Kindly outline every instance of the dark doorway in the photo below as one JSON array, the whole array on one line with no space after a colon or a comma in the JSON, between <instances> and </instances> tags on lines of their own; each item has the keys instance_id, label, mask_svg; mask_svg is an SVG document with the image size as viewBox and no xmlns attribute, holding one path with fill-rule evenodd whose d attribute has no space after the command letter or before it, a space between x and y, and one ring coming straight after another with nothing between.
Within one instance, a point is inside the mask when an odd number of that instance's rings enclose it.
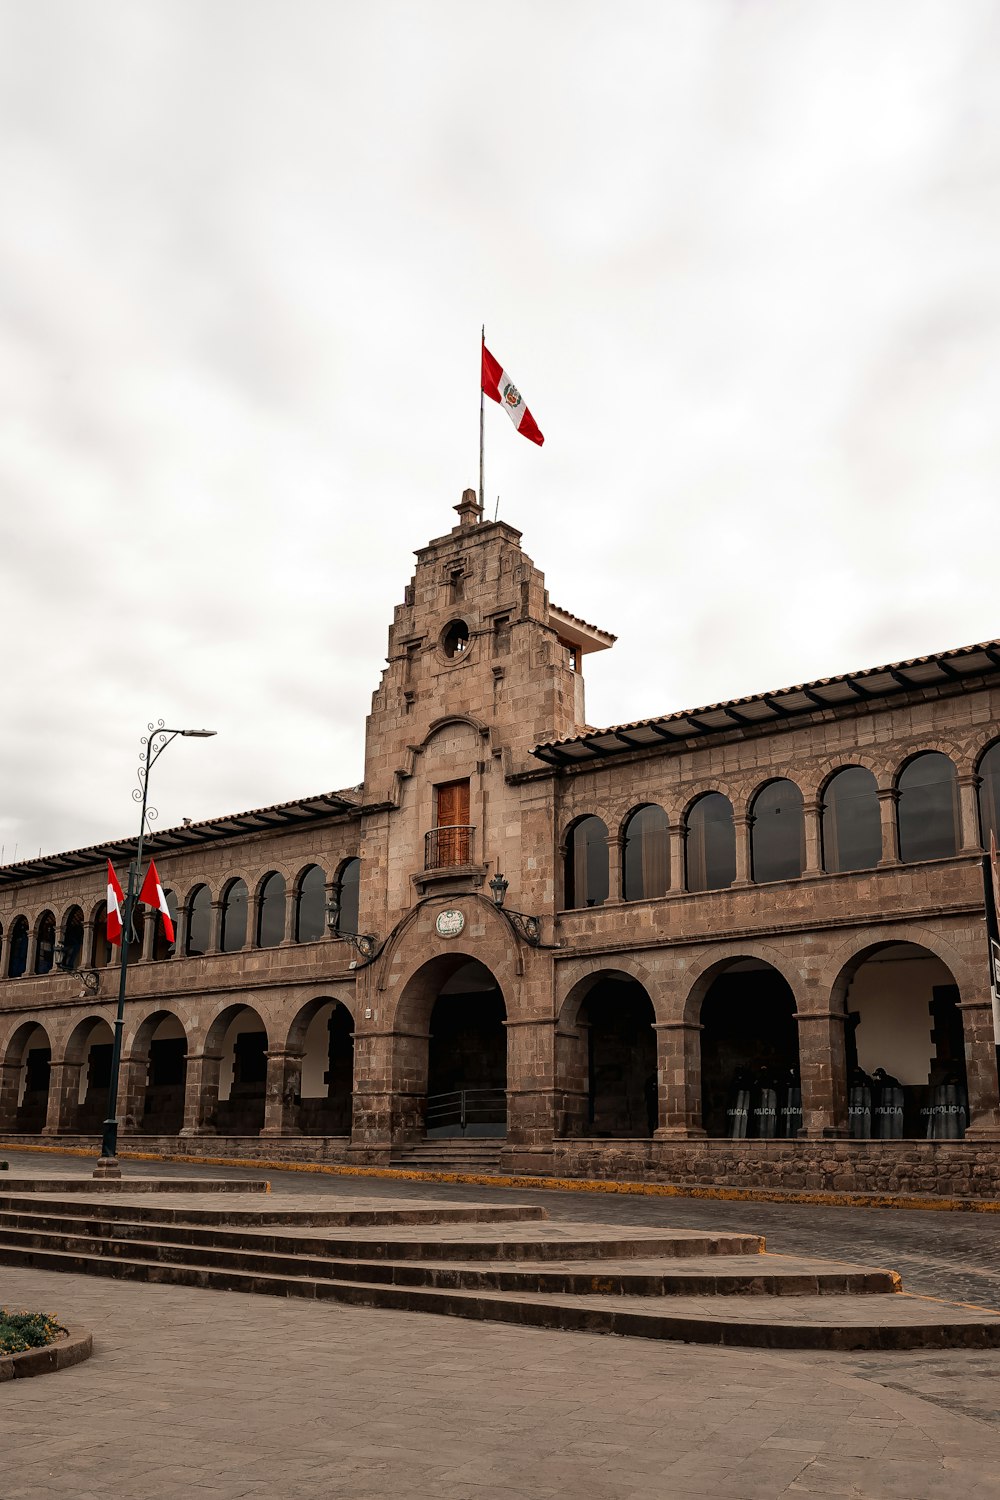
<instances>
[{"instance_id":1,"label":"dark doorway","mask_svg":"<svg viewBox=\"0 0 1000 1500\"><path fill-rule=\"evenodd\" d=\"M798 1041L794 996L788 984L771 966L756 960L743 960L732 965L714 980L701 1007L702 1103L704 1129L709 1137L768 1139L795 1137L802 1125Z\"/></svg>"},{"instance_id":2,"label":"dark doorway","mask_svg":"<svg viewBox=\"0 0 1000 1500\"><path fill-rule=\"evenodd\" d=\"M462 965L441 989L432 1009L430 1024L426 1126L427 1137L462 1136L505 1136L507 1128L506 1089L507 1078L506 1011L502 994L488 968L474 960Z\"/></svg>"},{"instance_id":3,"label":"dark doorway","mask_svg":"<svg viewBox=\"0 0 1000 1500\"><path fill-rule=\"evenodd\" d=\"M600 1137L642 1138L652 1136L657 1121L656 1048L653 1006L644 988L636 981L624 978L601 978L581 1003L578 1027L587 1042L588 1070L588 1133Z\"/></svg>"},{"instance_id":4,"label":"dark doorway","mask_svg":"<svg viewBox=\"0 0 1000 1500\"><path fill-rule=\"evenodd\" d=\"M336 1002L326 1002L312 1016L303 1033L303 1054L298 1123L304 1134L349 1136L351 1131L354 1054L354 1021L346 1007Z\"/></svg>"}]
</instances>

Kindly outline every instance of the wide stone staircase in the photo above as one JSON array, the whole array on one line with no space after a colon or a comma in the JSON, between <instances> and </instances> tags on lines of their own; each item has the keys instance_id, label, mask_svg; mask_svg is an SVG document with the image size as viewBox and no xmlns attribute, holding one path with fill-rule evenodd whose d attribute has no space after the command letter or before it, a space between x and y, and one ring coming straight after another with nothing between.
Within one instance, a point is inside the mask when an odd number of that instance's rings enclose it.
<instances>
[{"instance_id":1,"label":"wide stone staircase","mask_svg":"<svg viewBox=\"0 0 1000 1500\"><path fill-rule=\"evenodd\" d=\"M393 1149L389 1165L394 1168L424 1172L470 1173L496 1176L501 1170L501 1152L504 1142L502 1138L490 1137L449 1138L445 1137L399 1146Z\"/></svg>"},{"instance_id":2,"label":"wide stone staircase","mask_svg":"<svg viewBox=\"0 0 1000 1500\"><path fill-rule=\"evenodd\" d=\"M165 1179L104 1182L69 1177L9 1181L0 1185L0 1263L213 1289L296 1297L565 1330L769 1348L888 1349L1000 1346L1000 1313L905 1294L894 1271L838 1262L769 1254L758 1235L552 1221L538 1204L459 1203L286 1192L270 1195L264 1182Z\"/></svg>"}]
</instances>

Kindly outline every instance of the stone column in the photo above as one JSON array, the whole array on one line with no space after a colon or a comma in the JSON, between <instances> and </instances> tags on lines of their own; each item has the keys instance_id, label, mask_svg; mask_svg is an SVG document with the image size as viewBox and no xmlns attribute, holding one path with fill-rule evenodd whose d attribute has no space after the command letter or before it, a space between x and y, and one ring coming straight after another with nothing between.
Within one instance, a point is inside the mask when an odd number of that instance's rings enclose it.
<instances>
[{"instance_id":1,"label":"stone column","mask_svg":"<svg viewBox=\"0 0 1000 1500\"><path fill-rule=\"evenodd\" d=\"M212 918L211 923L211 942L209 951L216 953L221 951L222 937L222 927L224 903L221 899L211 901Z\"/></svg>"},{"instance_id":2,"label":"stone column","mask_svg":"<svg viewBox=\"0 0 1000 1500\"><path fill-rule=\"evenodd\" d=\"M392 1072L394 1038L392 1033L363 1029L363 1020L354 1036L354 1068L351 1145L352 1153L368 1155L374 1152L381 1160L387 1160L393 1137L394 1099ZM359 1014L363 1017L365 1008L359 1005Z\"/></svg>"},{"instance_id":3,"label":"stone column","mask_svg":"<svg viewBox=\"0 0 1000 1500\"><path fill-rule=\"evenodd\" d=\"M623 840L616 835L611 834L606 840L608 849L608 866L609 888L608 902L616 902L621 900L623 895L622 874Z\"/></svg>"},{"instance_id":4,"label":"stone column","mask_svg":"<svg viewBox=\"0 0 1000 1500\"><path fill-rule=\"evenodd\" d=\"M295 939L295 929L298 894L292 882L286 887L285 912L284 943L293 943Z\"/></svg>"},{"instance_id":5,"label":"stone column","mask_svg":"<svg viewBox=\"0 0 1000 1500\"><path fill-rule=\"evenodd\" d=\"M819 798L804 799L803 808L805 856L804 861L803 874L815 874L822 872L822 825L821 818L823 804Z\"/></svg>"},{"instance_id":6,"label":"stone column","mask_svg":"<svg viewBox=\"0 0 1000 1500\"><path fill-rule=\"evenodd\" d=\"M80 955L77 967L78 971L94 966L95 923L92 919L85 919L83 926Z\"/></svg>"},{"instance_id":7,"label":"stone column","mask_svg":"<svg viewBox=\"0 0 1000 1500\"><path fill-rule=\"evenodd\" d=\"M992 1004L988 989L958 1004L962 1014L970 1119L967 1136L972 1139L1000 1140L1000 1089L998 1085L997 1053L993 1027Z\"/></svg>"},{"instance_id":8,"label":"stone column","mask_svg":"<svg viewBox=\"0 0 1000 1500\"><path fill-rule=\"evenodd\" d=\"M159 917L158 913L146 909L144 915L140 958L144 961L152 961Z\"/></svg>"},{"instance_id":9,"label":"stone column","mask_svg":"<svg viewBox=\"0 0 1000 1500\"><path fill-rule=\"evenodd\" d=\"M50 1067L46 1119L42 1134L49 1135L71 1132L76 1128L76 1121L81 1071L81 1063L51 1062Z\"/></svg>"},{"instance_id":10,"label":"stone column","mask_svg":"<svg viewBox=\"0 0 1000 1500\"><path fill-rule=\"evenodd\" d=\"M551 1017L505 1021L507 1048L507 1141L509 1146L550 1146L554 1130L557 1100L555 1086L555 1020Z\"/></svg>"},{"instance_id":11,"label":"stone column","mask_svg":"<svg viewBox=\"0 0 1000 1500\"><path fill-rule=\"evenodd\" d=\"M301 1095L302 1051L276 1051L268 1051L265 1091L265 1106L264 1121L260 1134L264 1136L284 1136L301 1134L298 1119L298 1109Z\"/></svg>"},{"instance_id":12,"label":"stone column","mask_svg":"<svg viewBox=\"0 0 1000 1500\"><path fill-rule=\"evenodd\" d=\"M0 1131L14 1131L16 1124L16 1118L22 1063L9 1062L0 1065Z\"/></svg>"},{"instance_id":13,"label":"stone column","mask_svg":"<svg viewBox=\"0 0 1000 1500\"><path fill-rule=\"evenodd\" d=\"M979 813L977 793L980 779L974 772L958 776L959 792L959 848L961 853L981 852L982 848L979 825Z\"/></svg>"},{"instance_id":14,"label":"stone column","mask_svg":"<svg viewBox=\"0 0 1000 1500\"><path fill-rule=\"evenodd\" d=\"M37 930L29 929L26 957L26 964L24 972L24 977L35 974L35 967L37 959L38 943Z\"/></svg>"},{"instance_id":15,"label":"stone column","mask_svg":"<svg viewBox=\"0 0 1000 1500\"><path fill-rule=\"evenodd\" d=\"M144 1114L145 1099L149 1068L148 1055L140 1058L123 1058L120 1063L118 1095L116 1109L120 1131L132 1133L141 1131Z\"/></svg>"},{"instance_id":16,"label":"stone column","mask_svg":"<svg viewBox=\"0 0 1000 1500\"><path fill-rule=\"evenodd\" d=\"M670 890L679 892L684 890L686 885L685 853L686 830L682 821L670 827L669 837L670 843Z\"/></svg>"},{"instance_id":17,"label":"stone column","mask_svg":"<svg viewBox=\"0 0 1000 1500\"><path fill-rule=\"evenodd\" d=\"M883 788L878 790L881 823L882 845L882 854L879 862L881 866L898 864L899 860L899 852L898 829L896 812L898 803L898 791L894 788Z\"/></svg>"},{"instance_id":18,"label":"stone column","mask_svg":"<svg viewBox=\"0 0 1000 1500\"><path fill-rule=\"evenodd\" d=\"M796 1012L798 1031L803 1123L802 1136L808 1139L840 1138L848 1135L846 1053L845 1040L847 1014L832 1011L817 998L804 1003Z\"/></svg>"},{"instance_id":19,"label":"stone column","mask_svg":"<svg viewBox=\"0 0 1000 1500\"><path fill-rule=\"evenodd\" d=\"M179 906L175 928L175 940L174 957L185 957L187 949L190 914L188 906Z\"/></svg>"},{"instance_id":20,"label":"stone column","mask_svg":"<svg viewBox=\"0 0 1000 1500\"><path fill-rule=\"evenodd\" d=\"M750 831L753 820L748 814L734 815L736 873L733 884L738 886L750 883L751 871Z\"/></svg>"},{"instance_id":21,"label":"stone column","mask_svg":"<svg viewBox=\"0 0 1000 1500\"><path fill-rule=\"evenodd\" d=\"M216 1130L213 1118L216 1111L221 1070L221 1053L211 1054L189 1054L186 1061L184 1120L180 1135L215 1134Z\"/></svg>"},{"instance_id":22,"label":"stone column","mask_svg":"<svg viewBox=\"0 0 1000 1500\"><path fill-rule=\"evenodd\" d=\"M700 1043L702 1028L700 1024L681 1020L653 1024L657 1041L658 1124L654 1134L655 1140L703 1137L701 1099L701 1058Z\"/></svg>"}]
</instances>

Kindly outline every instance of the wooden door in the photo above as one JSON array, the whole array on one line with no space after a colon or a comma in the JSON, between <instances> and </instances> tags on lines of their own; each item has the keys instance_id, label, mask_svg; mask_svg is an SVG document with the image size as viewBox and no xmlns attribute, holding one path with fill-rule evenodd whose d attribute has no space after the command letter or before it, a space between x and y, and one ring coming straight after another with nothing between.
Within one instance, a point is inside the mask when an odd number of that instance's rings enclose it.
<instances>
[{"instance_id":1,"label":"wooden door","mask_svg":"<svg viewBox=\"0 0 1000 1500\"><path fill-rule=\"evenodd\" d=\"M468 779L437 786L437 808L436 819L438 847L437 861L440 866L447 866L467 864L470 858L470 837L468 828L470 811L470 784Z\"/></svg>"}]
</instances>

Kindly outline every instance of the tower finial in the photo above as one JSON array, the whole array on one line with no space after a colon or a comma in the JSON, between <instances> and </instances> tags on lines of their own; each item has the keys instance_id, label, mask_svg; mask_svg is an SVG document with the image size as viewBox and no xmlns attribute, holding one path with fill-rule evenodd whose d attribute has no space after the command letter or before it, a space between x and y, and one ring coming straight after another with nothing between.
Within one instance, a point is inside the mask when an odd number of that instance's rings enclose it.
<instances>
[{"instance_id":1,"label":"tower finial","mask_svg":"<svg viewBox=\"0 0 1000 1500\"><path fill-rule=\"evenodd\" d=\"M473 527L481 522L483 511L474 489L464 489L461 502L453 507L460 517L460 524L462 529Z\"/></svg>"}]
</instances>

